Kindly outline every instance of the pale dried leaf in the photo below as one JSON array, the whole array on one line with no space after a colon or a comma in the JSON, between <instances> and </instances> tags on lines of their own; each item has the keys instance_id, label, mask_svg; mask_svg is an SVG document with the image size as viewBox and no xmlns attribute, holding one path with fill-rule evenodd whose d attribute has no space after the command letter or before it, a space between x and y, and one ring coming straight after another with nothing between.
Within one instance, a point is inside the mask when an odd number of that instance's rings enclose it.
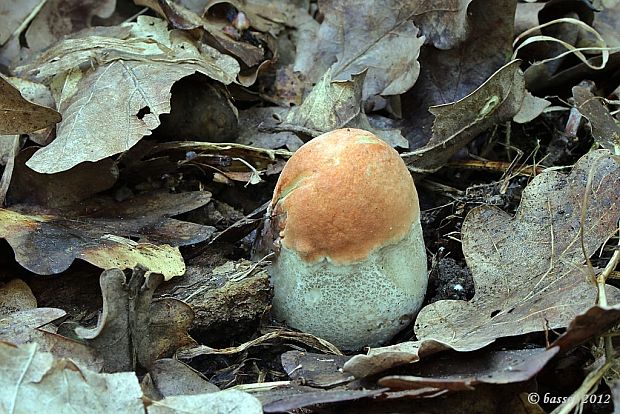
<instances>
[{"instance_id":1,"label":"pale dried leaf","mask_svg":"<svg viewBox=\"0 0 620 414\"><path fill-rule=\"evenodd\" d=\"M68 359L54 359L51 354L38 351L38 344L28 344L17 347L0 341L0 370L4 373L0 377L0 387L3 391L0 395L0 411L10 413L30 413L41 412L42 406L48 414L76 412L87 414L111 413L144 414L144 407L141 399L142 393L137 378L133 372L110 374L100 374L81 367Z\"/></svg>"},{"instance_id":2,"label":"pale dried leaf","mask_svg":"<svg viewBox=\"0 0 620 414\"><path fill-rule=\"evenodd\" d=\"M147 413L152 414L174 414L179 413L208 414L260 414L263 412L261 403L256 398L249 394L241 391L233 390L227 390L213 393L196 395L183 395L167 397L159 401L154 401L151 405L147 407Z\"/></svg>"},{"instance_id":3,"label":"pale dried leaf","mask_svg":"<svg viewBox=\"0 0 620 414\"><path fill-rule=\"evenodd\" d=\"M620 163L606 151L601 150L587 154L578 161L569 175L547 170L532 181L523 192L521 204L514 218L494 207L484 206L472 210L465 219L462 230L463 251L474 278L476 293L470 302L450 300L438 301L422 309L416 320L416 335L423 340L434 340L460 351L469 351L481 348L500 338L567 326L573 318L593 305L596 301L597 291L585 266L580 240L580 225L585 226L583 238L586 254L591 255L616 231L620 213ZM610 303L617 303L620 298L620 290L608 285L607 291ZM582 204L588 188L585 222L581 223ZM591 179L591 188L586 184Z\"/></svg>"}]
</instances>

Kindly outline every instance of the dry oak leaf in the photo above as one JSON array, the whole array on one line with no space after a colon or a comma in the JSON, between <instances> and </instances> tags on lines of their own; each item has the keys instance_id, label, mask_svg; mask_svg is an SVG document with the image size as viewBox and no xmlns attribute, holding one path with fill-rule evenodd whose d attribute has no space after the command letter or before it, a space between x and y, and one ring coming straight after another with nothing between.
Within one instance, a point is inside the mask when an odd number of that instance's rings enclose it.
<instances>
[{"instance_id":1,"label":"dry oak leaf","mask_svg":"<svg viewBox=\"0 0 620 414\"><path fill-rule=\"evenodd\" d=\"M84 73L76 85L71 85L73 95L62 93L63 101L60 108L64 119L57 127L57 137L52 143L35 153L26 165L40 173L54 173L67 170L82 162L99 160L126 151L160 125L159 115L170 112L171 86L179 79L200 72L215 80L228 84L234 80L239 70L239 65L234 59L206 46L201 50L183 33L168 31L165 21L156 18L140 17L137 23L127 26L126 38L95 36L65 40L44 53L38 60L16 71L43 79L58 73L63 74L81 63L92 60L101 65Z\"/></svg>"},{"instance_id":2,"label":"dry oak leaf","mask_svg":"<svg viewBox=\"0 0 620 414\"><path fill-rule=\"evenodd\" d=\"M546 171L534 179L524 190L521 203L514 218L497 208L490 206L478 207L469 213L463 223L462 234L463 251L474 278L476 294L470 302L449 300L438 301L423 308L416 319L415 331L418 338L439 342L459 351L472 351L483 347L502 337L565 327L579 314L592 306L596 302L597 290L585 266L580 237L580 229L583 224L583 245L589 257L616 231L620 213L620 163L606 149L588 153L577 162L569 175L554 171ZM613 304L619 302L620 290L608 285L609 302ZM582 209L585 208L585 221L581 222Z\"/></svg>"},{"instance_id":3,"label":"dry oak leaf","mask_svg":"<svg viewBox=\"0 0 620 414\"><path fill-rule=\"evenodd\" d=\"M362 111L362 91L368 74L366 70L352 75L350 80L333 80L333 69L330 68L313 88L301 105L290 110L281 128L286 129L288 125L292 125L293 129L298 126L317 136L325 132L340 128L347 127L363 129L371 131L394 147L408 147L408 142L397 129L376 129L371 126L366 114Z\"/></svg>"},{"instance_id":4,"label":"dry oak leaf","mask_svg":"<svg viewBox=\"0 0 620 414\"><path fill-rule=\"evenodd\" d=\"M429 107L427 112L435 116L432 127L432 136L426 145L411 152L403 154L403 158L411 171L419 174L431 173L443 167L454 154L481 133L492 126L509 120L519 113L527 95L523 74L519 69L520 61L515 60L505 65L498 70L478 88L458 101L447 104ZM526 103L530 102L529 97Z\"/></svg>"},{"instance_id":5,"label":"dry oak leaf","mask_svg":"<svg viewBox=\"0 0 620 414\"><path fill-rule=\"evenodd\" d=\"M140 243L108 233L101 225L56 217L48 214L28 214L0 208L0 237L5 238L14 250L17 262L28 270L38 274L55 274L66 270L75 259L79 258L103 269L119 268L126 269L141 265L154 272L163 274L166 280L185 273L185 264L177 247L147 243Z\"/></svg>"},{"instance_id":6,"label":"dry oak leaf","mask_svg":"<svg viewBox=\"0 0 620 414\"><path fill-rule=\"evenodd\" d=\"M364 86L363 100L376 95L395 95L400 94L411 88L417 79L420 68L417 58L424 41L424 36L418 37L418 29L410 20L412 15L429 11L433 8L426 2L406 2L394 1L382 2L352 1L328 1L320 2L320 8L325 17L316 36L316 43L299 50L294 70L301 72L311 81L316 82L331 67L334 80L348 80L352 75L368 69L368 79ZM302 64L312 66L303 68Z\"/></svg>"},{"instance_id":7,"label":"dry oak leaf","mask_svg":"<svg viewBox=\"0 0 620 414\"><path fill-rule=\"evenodd\" d=\"M53 109L33 103L23 98L19 90L10 84L4 77L0 76L0 134L22 134L32 132L55 124L61 121L61 115Z\"/></svg>"}]
</instances>

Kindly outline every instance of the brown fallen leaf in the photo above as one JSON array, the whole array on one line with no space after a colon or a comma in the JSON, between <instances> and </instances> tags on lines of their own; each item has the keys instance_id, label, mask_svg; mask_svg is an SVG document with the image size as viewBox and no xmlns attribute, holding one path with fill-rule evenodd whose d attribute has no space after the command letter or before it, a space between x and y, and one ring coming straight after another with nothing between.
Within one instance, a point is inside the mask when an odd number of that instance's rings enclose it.
<instances>
[{"instance_id":1,"label":"brown fallen leaf","mask_svg":"<svg viewBox=\"0 0 620 414\"><path fill-rule=\"evenodd\" d=\"M589 152L577 162L569 175L547 170L532 181L523 192L521 203L514 218L494 207L484 206L472 210L465 219L462 230L463 252L473 275L476 291L472 301L438 301L422 309L416 320L415 331L418 338L440 342L456 350L469 351L481 348L501 337L564 327L576 316L595 303L597 290L583 265L585 259L580 240L580 226L584 226L583 241L587 255L591 255L616 231L620 213L620 163L605 150ZM608 294L612 304L620 301L620 290L609 285ZM586 209L585 222L581 222L582 208ZM587 190L586 206L582 205Z\"/></svg>"},{"instance_id":2,"label":"brown fallen leaf","mask_svg":"<svg viewBox=\"0 0 620 414\"><path fill-rule=\"evenodd\" d=\"M444 354L419 363L412 366L411 373L403 375L392 375L383 377L378 380L378 385L388 387L392 389L416 389L430 387L455 391L472 390L479 384L506 384L526 381L534 377L560 350L557 346L546 350L544 348L532 349L495 351L481 351L476 353Z\"/></svg>"},{"instance_id":3,"label":"brown fallen leaf","mask_svg":"<svg viewBox=\"0 0 620 414\"><path fill-rule=\"evenodd\" d=\"M224 28L227 26L228 22L219 18L217 22L207 17L201 17L207 10L201 10L199 14L175 2L168 0L139 0L136 4L150 8L160 15L166 18L174 28L185 30L191 30L193 29L204 30L206 34L205 41L210 45L220 50L224 50L231 55L239 58L246 66L251 67L258 65L265 60L265 49L251 43L235 39L225 32Z\"/></svg>"},{"instance_id":4,"label":"brown fallen leaf","mask_svg":"<svg viewBox=\"0 0 620 414\"><path fill-rule=\"evenodd\" d=\"M459 101L439 106L433 106L429 108L430 113L436 117L432 126L432 136L426 145L420 148L402 155L409 169L413 172L419 174L431 173L443 167L452 156L460 149L489 127L511 119L519 112L526 96L525 84L522 73L519 69L520 61L512 61L501 68L477 89ZM418 126L423 127L423 121Z\"/></svg>"},{"instance_id":5,"label":"brown fallen leaf","mask_svg":"<svg viewBox=\"0 0 620 414\"><path fill-rule=\"evenodd\" d=\"M350 382L355 378L351 374L343 372L341 368L350 357L337 355L329 355L304 352L294 350L288 351L281 355L281 359L282 367L291 379L298 381L301 385L305 385L322 388L330 388Z\"/></svg>"},{"instance_id":6,"label":"brown fallen leaf","mask_svg":"<svg viewBox=\"0 0 620 414\"><path fill-rule=\"evenodd\" d=\"M263 414L261 404L258 399L248 393L232 389L212 393L192 395L179 395L169 396L159 401L150 401L150 403L146 408L147 414L166 414L189 413L216 413L255 414Z\"/></svg>"},{"instance_id":7,"label":"brown fallen leaf","mask_svg":"<svg viewBox=\"0 0 620 414\"><path fill-rule=\"evenodd\" d=\"M0 321L0 340L10 342L16 344L22 344L30 342L36 342L44 336L44 331L37 329L53 322L66 315L66 312L60 309L52 308L34 308L17 311L7 315L3 315Z\"/></svg>"},{"instance_id":8,"label":"brown fallen leaf","mask_svg":"<svg viewBox=\"0 0 620 414\"><path fill-rule=\"evenodd\" d=\"M153 293L162 280L161 275L150 274L145 278L145 269L134 269L131 279L127 284L124 273L117 268L102 273L100 280L103 298L103 311L96 327L92 328L79 327L75 329L76 334L94 348L103 359L105 372L115 372L133 370L138 366L149 368L158 358L171 356L177 348L196 344L187 333L194 314L188 306L174 299L161 299L152 303Z\"/></svg>"},{"instance_id":9,"label":"brown fallen leaf","mask_svg":"<svg viewBox=\"0 0 620 414\"><path fill-rule=\"evenodd\" d=\"M311 84L317 82L330 67L332 80L348 80L355 74L368 70L368 79L364 86L362 99L365 100L376 95L398 95L408 90L416 81L419 71L418 55L424 40L418 29L411 20L412 16L433 10L431 2L370 2L369 1L325 1L320 4L321 11L325 17L316 36L315 43L298 49L296 59L295 70L303 73ZM309 66L302 68L302 62Z\"/></svg>"},{"instance_id":10,"label":"brown fallen leaf","mask_svg":"<svg viewBox=\"0 0 620 414\"><path fill-rule=\"evenodd\" d=\"M570 324L565 332L550 345L550 347L559 347L563 352L601 334L610 328L620 320L620 305L602 307L597 305L590 308L576 317Z\"/></svg>"},{"instance_id":11,"label":"brown fallen leaf","mask_svg":"<svg viewBox=\"0 0 620 414\"><path fill-rule=\"evenodd\" d=\"M110 17L114 11L116 6L116 0L89 0L85 1L81 0L51 0L46 2L29 25L25 33L26 41L30 49L34 51L38 51L50 46L64 36L78 31L90 26L94 17L98 17L104 19Z\"/></svg>"},{"instance_id":12,"label":"brown fallen leaf","mask_svg":"<svg viewBox=\"0 0 620 414\"><path fill-rule=\"evenodd\" d=\"M175 359L169 358L165 358L155 361L141 383L142 389L149 398L158 400L168 396L179 395L191 395L211 393L219 391L218 387L208 382L200 373L189 366Z\"/></svg>"},{"instance_id":13,"label":"brown fallen leaf","mask_svg":"<svg viewBox=\"0 0 620 414\"><path fill-rule=\"evenodd\" d=\"M111 28L109 37L86 32L83 37L66 39L46 51L33 62L16 69L17 73L39 79L47 80L75 75L74 81L62 83L62 102L59 106L65 120L57 127L57 138L50 144L37 152L26 164L39 173L54 173L67 170L80 163L87 161L96 161L127 150L160 124L159 115L170 112L170 89L175 81L197 72L227 84L233 81L239 70L239 65L234 59L206 46L200 50L191 37L169 31L165 21L140 15L137 22ZM82 62L99 62L98 66L83 73L75 70Z\"/></svg>"},{"instance_id":14,"label":"brown fallen leaf","mask_svg":"<svg viewBox=\"0 0 620 414\"><path fill-rule=\"evenodd\" d=\"M434 118L428 107L441 105L462 100L488 80L491 75L507 64L507 58L512 54L512 46L515 8L517 2L513 0L502 0L494 2L492 9L484 1L473 1L465 9L463 5L464 1L458 1L459 7L437 8L436 13L431 19L438 34L458 32L457 36L449 36L444 43L441 39L434 41L438 48L424 46L419 55L420 69L419 78L414 86L402 96L402 107L410 109L403 113L404 121L403 135L409 140L411 150L418 149L427 143L431 137ZM440 23L447 15L453 17L457 23L453 25ZM483 106L476 109L470 107L470 111L481 111ZM447 9L447 14L441 13ZM429 37L435 36L429 33Z\"/></svg>"},{"instance_id":15,"label":"brown fallen leaf","mask_svg":"<svg viewBox=\"0 0 620 414\"><path fill-rule=\"evenodd\" d=\"M303 101L302 105L291 109L282 124L277 126L277 130L285 130L289 129L297 132L304 136L315 137L323 133L337 129L347 127L363 129L371 131L394 147L407 147L408 143L397 129L376 129L371 126L367 117L362 108L362 91L367 75L366 71L352 75L351 80L333 80L333 68L330 68Z\"/></svg>"},{"instance_id":16,"label":"brown fallen leaf","mask_svg":"<svg viewBox=\"0 0 620 414\"><path fill-rule=\"evenodd\" d=\"M306 387L296 387L291 389L277 390L258 394L257 396L263 405L263 409L265 413L273 413L288 412L315 405L322 404L342 402L375 397L383 395L388 389L358 390L342 390L338 389L332 390L324 390L318 391L312 388Z\"/></svg>"},{"instance_id":17,"label":"brown fallen leaf","mask_svg":"<svg viewBox=\"0 0 620 414\"><path fill-rule=\"evenodd\" d=\"M93 163L82 163L66 171L54 174L45 174L39 173L27 167L26 162L38 149L34 147L27 147L19 152L15 158L15 162L6 201L7 206L18 204L27 204L50 208L57 208L73 204L83 200L95 194L111 188L116 182L118 174L118 169L114 161L109 158Z\"/></svg>"},{"instance_id":18,"label":"brown fallen leaf","mask_svg":"<svg viewBox=\"0 0 620 414\"><path fill-rule=\"evenodd\" d=\"M185 266L178 249L171 247L198 243L209 239L215 231L213 227L177 220L169 217L193 210L206 204L212 199L209 192L191 192L179 193L155 192L137 196L119 203L110 196L92 198L59 210L48 211L32 205L12 206L12 210L0 210L0 237L6 238L15 249L18 262L33 272L40 274L55 274L63 271L78 257L104 269L117 267L132 268L139 264L146 266L152 271L158 271L168 278L185 273ZM51 185L55 180L50 178L42 181ZM81 179L68 178L68 185ZM35 195L40 191L36 186L32 189ZM128 237L140 237L137 243ZM50 243L50 236L55 240Z\"/></svg>"},{"instance_id":19,"label":"brown fallen leaf","mask_svg":"<svg viewBox=\"0 0 620 414\"><path fill-rule=\"evenodd\" d=\"M18 89L13 86L0 74L0 134L22 134L32 132L55 124L61 121L61 115L53 109L35 104L24 99Z\"/></svg>"},{"instance_id":20,"label":"brown fallen leaf","mask_svg":"<svg viewBox=\"0 0 620 414\"><path fill-rule=\"evenodd\" d=\"M17 4L1 2L0 4L0 27L4 27L0 34L0 45L4 45L5 43L24 22L33 10L43 2L43 0L27 0Z\"/></svg>"},{"instance_id":21,"label":"brown fallen leaf","mask_svg":"<svg viewBox=\"0 0 620 414\"><path fill-rule=\"evenodd\" d=\"M612 116L602 102L602 98L595 96L587 87L578 85L572 88L572 92L577 110L585 117L589 120L593 136L596 142L604 148L614 152L614 148L620 148L620 127Z\"/></svg>"},{"instance_id":22,"label":"brown fallen leaf","mask_svg":"<svg viewBox=\"0 0 620 414\"><path fill-rule=\"evenodd\" d=\"M18 262L25 268L38 274L55 274L66 270L77 257L103 269L120 268L132 268L140 264L152 271L164 274L166 279L183 274L185 270L185 265L178 249L167 244L158 245L144 242L135 242L129 239L114 235L114 233L125 232L132 234L143 232L152 226L154 230L152 235L154 239L163 236L176 245L196 243L207 239L213 232L212 227L195 225L187 223L175 227L173 223L168 223L168 229L156 227L161 218L148 222L153 216L143 219L111 220L66 219L48 214L26 213L0 208L0 237L5 238L13 248ZM190 235L183 233L173 236L165 232L174 228L179 229L202 229L199 233ZM143 234L148 237L148 230Z\"/></svg>"}]
</instances>

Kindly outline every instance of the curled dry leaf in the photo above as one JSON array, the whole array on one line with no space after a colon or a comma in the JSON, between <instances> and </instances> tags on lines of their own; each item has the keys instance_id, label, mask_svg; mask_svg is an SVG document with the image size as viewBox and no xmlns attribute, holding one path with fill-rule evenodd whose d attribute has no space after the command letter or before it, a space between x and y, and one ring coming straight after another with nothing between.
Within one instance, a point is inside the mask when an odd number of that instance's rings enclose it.
<instances>
[{"instance_id":1,"label":"curled dry leaf","mask_svg":"<svg viewBox=\"0 0 620 414\"><path fill-rule=\"evenodd\" d=\"M295 130L301 127L299 132L306 135L317 136L326 132L345 127L357 128L371 131L394 147L408 147L408 143L397 129L389 129L381 130L373 128L362 108L362 90L367 74L366 70L352 75L351 80L333 80L333 68L330 68L312 90L303 102L301 106L292 108L287 115L284 123L278 128Z\"/></svg>"},{"instance_id":2,"label":"curled dry leaf","mask_svg":"<svg viewBox=\"0 0 620 414\"><path fill-rule=\"evenodd\" d=\"M168 31L165 22L159 19L141 16L136 23L129 23L117 29L127 29L116 38L93 35L74 39L67 39L48 50L34 62L17 69L18 73L44 79L57 74L62 75L82 63L94 61L99 62L99 66L85 72L74 88L71 96L64 98L61 109L65 120L58 125L56 140L36 153L26 164L39 173L54 173L67 170L80 163L87 161L96 161L127 150L160 124L159 115L170 112L170 89L174 82L197 71L211 78L227 84L233 81L239 70L239 65L234 59L207 47L200 51L190 38L181 33Z\"/></svg>"},{"instance_id":3,"label":"curled dry leaf","mask_svg":"<svg viewBox=\"0 0 620 414\"><path fill-rule=\"evenodd\" d=\"M344 389L324 390L318 391L312 388L306 387L297 387L290 389L268 391L257 395L263 404L263 409L265 413L276 413L297 411L302 408L323 404L351 401L367 398L377 397L385 394L387 388L379 389L351 390Z\"/></svg>"},{"instance_id":4,"label":"curled dry leaf","mask_svg":"<svg viewBox=\"0 0 620 414\"><path fill-rule=\"evenodd\" d=\"M477 384L506 384L527 381L536 375L559 351L558 346L547 350L543 348L533 349L495 351L461 354L445 354L415 365L411 374L386 376L378 380L378 385L388 387L392 389L416 389L430 387L455 391L468 390L473 390Z\"/></svg>"},{"instance_id":5,"label":"curled dry leaf","mask_svg":"<svg viewBox=\"0 0 620 414\"><path fill-rule=\"evenodd\" d=\"M620 321L620 305L616 305L611 307L604 307L596 305L592 307L583 313L577 316L569 325L565 333L555 340L550 346L556 346L565 351L586 341L602 333Z\"/></svg>"},{"instance_id":6,"label":"curled dry leaf","mask_svg":"<svg viewBox=\"0 0 620 414\"><path fill-rule=\"evenodd\" d=\"M0 340L10 342L14 344L21 344L31 342L43 342L44 332L39 328L51 323L65 316L66 312L60 309L52 308L33 308L31 309L25 309L14 312L0 319Z\"/></svg>"},{"instance_id":7,"label":"curled dry leaf","mask_svg":"<svg viewBox=\"0 0 620 414\"><path fill-rule=\"evenodd\" d=\"M250 394L236 390L226 390L218 392L206 394L192 395L182 395L170 396L158 401L152 401L147 408L147 414L170 414L185 413L204 414L219 413L224 414L228 413L233 414L262 414L263 410L260 401Z\"/></svg>"},{"instance_id":8,"label":"curled dry leaf","mask_svg":"<svg viewBox=\"0 0 620 414\"><path fill-rule=\"evenodd\" d=\"M25 162L37 151L37 147L27 147L20 151L15 158L14 166L6 201L8 206L16 204L27 204L50 208L57 208L76 203L94 194L107 190L115 184L118 174L118 169L113 160L109 158L93 163L84 163L77 165L69 170L54 174L41 174L27 167Z\"/></svg>"},{"instance_id":9,"label":"curled dry leaf","mask_svg":"<svg viewBox=\"0 0 620 414\"><path fill-rule=\"evenodd\" d=\"M513 29L516 0L497 0L491 9L485 1L474 1L467 7L467 26L475 29L459 33L460 42L451 42L451 48L446 50L428 47L422 48L419 59L420 65L420 73L415 85L402 96L402 107L410 109L403 113L404 123L403 135L407 138L412 149L420 148L428 142L431 136L434 117L429 111L429 107L458 101L470 94L488 80L490 76L505 64L512 51ZM443 10L454 11L452 4ZM442 10L437 10L437 16L441 16ZM467 33L467 39L461 38Z\"/></svg>"},{"instance_id":10,"label":"curled dry leaf","mask_svg":"<svg viewBox=\"0 0 620 414\"><path fill-rule=\"evenodd\" d=\"M55 124L61 121L61 115L53 109L30 102L23 98L19 90L10 84L4 77L0 75L0 134L22 134L32 132Z\"/></svg>"},{"instance_id":11,"label":"curled dry leaf","mask_svg":"<svg viewBox=\"0 0 620 414\"><path fill-rule=\"evenodd\" d=\"M28 27L25 34L27 44L30 49L34 51L41 50L53 44L64 36L89 27L94 17L106 18L110 17L115 10L116 4L116 0L48 0L44 5L31 22Z\"/></svg>"},{"instance_id":12,"label":"curled dry leaf","mask_svg":"<svg viewBox=\"0 0 620 414\"><path fill-rule=\"evenodd\" d=\"M456 152L489 127L511 119L520 111L526 95L525 84L522 73L519 69L519 61L512 61L501 68L477 89L457 102L438 106L433 106L428 109L435 117L432 129L432 136L426 145L412 152L403 154L403 158L411 171L420 174L430 173L442 168Z\"/></svg>"},{"instance_id":13,"label":"curled dry leaf","mask_svg":"<svg viewBox=\"0 0 620 414\"><path fill-rule=\"evenodd\" d=\"M620 127L612 116L609 111L602 103L602 98L596 96L587 88L583 86L574 86L572 90L577 110L590 122L593 137L602 147L612 151L616 148L620 149Z\"/></svg>"},{"instance_id":14,"label":"curled dry leaf","mask_svg":"<svg viewBox=\"0 0 620 414\"><path fill-rule=\"evenodd\" d=\"M214 47L219 50L225 50L228 54L238 57L243 63L249 67L253 67L259 64L265 60L265 51L263 48L253 44L233 38L224 30L228 22L224 20L216 22L203 17L197 13L171 0L137 0L136 4L148 7L170 22L171 26L177 29L188 30L197 29L206 31L205 41Z\"/></svg>"},{"instance_id":15,"label":"curled dry leaf","mask_svg":"<svg viewBox=\"0 0 620 414\"><path fill-rule=\"evenodd\" d=\"M5 43L23 23L33 10L44 2L44 0L26 0L18 3L0 2L0 25L3 29L0 33L0 45L4 45Z\"/></svg>"},{"instance_id":16,"label":"curled dry leaf","mask_svg":"<svg viewBox=\"0 0 620 414\"><path fill-rule=\"evenodd\" d=\"M145 278L144 269L135 269L128 284L125 283L125 274L117 268L102 273L100 281L103 298L103 311L96 327L87 329L80 326L75 330L79 337L86 340L103 358L105 372L114 372L136 369L136 365L149 368L157 358L171 356L177 348L196 344L186 332L193 318L193 313L188 305L173 299L161 299L152 303L153 292L162 281L161 275L150 274Z\"/></svg>"},{"instance_id":17,"label":"curled dry leaf","mask_svg":"<svg viewBox=\"0 0 620 414\"><path fill-rule=\"evenodd\" d=\"M145 381L151 389L149 391L157 397L151 399L159 399L170 396L177 395L190 395L211 393L219 391L218 387L210 383L197 371L182 362L172 358L162 358L154 362L147 375L148 381L142 380L142 387L145 391Z\"/></svg>"},{"instance_id":18,"label":"curled dry leaf","mask_svg":"<svg viewBox=\"0 0 620 414\"><path fill-rule=\"evenodd\" d=\"M282 367L292 380L296 380L305 385L322 388L330 388L350 382L355 378L350 374L342 371L342 366L351 357L335 355L327 356L323 354L310 353L293 350L285 352L281 357Z\"/></svg>"}]
</instances>

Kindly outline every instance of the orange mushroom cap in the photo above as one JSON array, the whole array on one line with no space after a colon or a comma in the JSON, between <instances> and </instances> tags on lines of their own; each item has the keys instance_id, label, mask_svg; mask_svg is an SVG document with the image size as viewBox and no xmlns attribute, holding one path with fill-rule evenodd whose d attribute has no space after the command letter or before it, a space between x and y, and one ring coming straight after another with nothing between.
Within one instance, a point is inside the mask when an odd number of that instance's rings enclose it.
<instances>
[{"instance_id":1,"label":"orange mushroom cap","mask_svg":"<svg viewBox=\"0 0 620 414\"><path fill-rule=\"evenodd\" d=\"M276 186L271 204L272 216L278 224L281 244L287 248L296 251L306 262L315 262L326 258L335 264L347 264L365 259L372 252L382 247L402 240L409 232L413 223L419 219L419 203L412 177L398 153L386 143L370 132L358 129L347 128L333 131L314 138L297 150L284 167Z\"/></svg>"}]
</instances>

